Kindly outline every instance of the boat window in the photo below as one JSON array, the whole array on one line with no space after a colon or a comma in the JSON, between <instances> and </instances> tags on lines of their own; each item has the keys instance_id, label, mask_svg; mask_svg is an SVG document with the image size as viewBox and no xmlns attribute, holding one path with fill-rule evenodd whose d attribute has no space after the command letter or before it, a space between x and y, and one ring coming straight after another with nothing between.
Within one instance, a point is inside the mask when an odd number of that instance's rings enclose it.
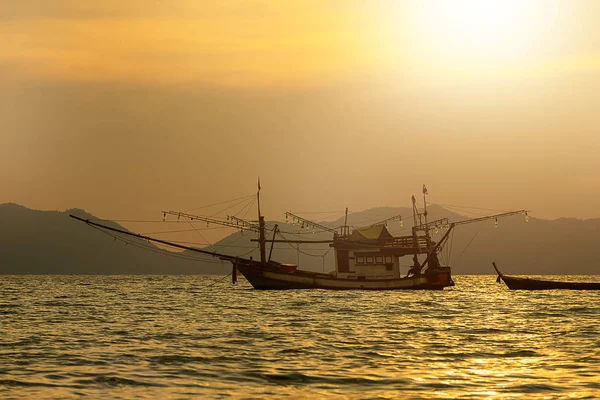
<instances>
[{"instance_id":1,"label":"boat window","mask_svg":"<svg viewBox=\"0 0 600 400\"><path fill-rule=\"evenodd\" d=\"M393 269L393 264L388 263L387 265L386 263L386 271L392 271Z\"/></svg>"},{"instance_id":2,"label":"boat window","mask_svg":"<svg viewBox=\"0 0 600 400\"><path fill-rule=\"evenodd\" d=\"M374 262L374 258L371 256L367 256L366 259L366 263L368 263L373 264Z\"/></svg>"},{"instance_id":3,"label":"boat window","mask_svg":"<svg viewBox=\"0 0 600 400\"><path fill-rule=\"evenodd\" d=\"M393 264L393 260L391 256L385 256L385 263L388 264Z\"/></svg>"},{"instance_id":4,"label":"boat window","mask_svg":"<svg viewBox=\"0 0 600 400\"><path fill-rule=\"evenodd\" d=\"M365 257L363 256L357 256L356 259L356 263L359 264L359 263L361 264L365 262Z\"/></svg>"},{"instance_id":5,"label":"boat window","mask_svg":"<svg viewBox=\"0 0 600 400\"><path fill-rule=\"evenodd\" d=\"M375 260L376 264L383 264L383 256L379 256L375 257Z\"/></svg>"}]
</instances>

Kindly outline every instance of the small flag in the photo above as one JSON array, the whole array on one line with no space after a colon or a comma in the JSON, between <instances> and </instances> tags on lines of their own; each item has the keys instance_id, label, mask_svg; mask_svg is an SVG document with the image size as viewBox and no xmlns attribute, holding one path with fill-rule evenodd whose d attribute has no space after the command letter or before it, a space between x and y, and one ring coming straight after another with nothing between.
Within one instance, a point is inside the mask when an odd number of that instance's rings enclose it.
<instances>
[{"instance_id":1,"label":"small flag","mask_svg":"<svg viewBox=\"0 0 600 400\"><path fill-rule=\"evenodd\" d=\"M261 190L260 179L259 177L258 179L258 190L260 191Z\"/></svg>"},{"instance_id":2,"label":"small flag","mask_svg":"<svg viewBox=\"0 0 600 400\"><path fill-rule=\"evenodd\" d=\"M424 183L423 185L423 194L428 194L427 188L426 187Z\"/></svg>"}]
</instances>

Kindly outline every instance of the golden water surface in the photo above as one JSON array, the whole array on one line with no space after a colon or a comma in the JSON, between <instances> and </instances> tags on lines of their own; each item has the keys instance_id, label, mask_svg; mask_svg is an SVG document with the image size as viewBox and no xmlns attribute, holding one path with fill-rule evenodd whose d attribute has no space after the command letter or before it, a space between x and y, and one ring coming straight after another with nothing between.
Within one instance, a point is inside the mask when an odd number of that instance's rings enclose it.
<instances>
[{"instance_id":1,"label":"golden water surface","mask_svg":"<svg viewBox=\"0 0 600 400\"><path fill-rule=\"evenodd\" d=\"M491 276L457 276L456 287L440 291L393 291L387 292L300 290L286 291L256 291L242 278L235 287L220 277L184 276L0 276L0 397L52 398L97 397L116 398L185 398L202 396L212 398L418 398L600 398L600 291L510 291ZM600 280L600 277L569 277L581 280Z\"/></svg>"}]
</instances>

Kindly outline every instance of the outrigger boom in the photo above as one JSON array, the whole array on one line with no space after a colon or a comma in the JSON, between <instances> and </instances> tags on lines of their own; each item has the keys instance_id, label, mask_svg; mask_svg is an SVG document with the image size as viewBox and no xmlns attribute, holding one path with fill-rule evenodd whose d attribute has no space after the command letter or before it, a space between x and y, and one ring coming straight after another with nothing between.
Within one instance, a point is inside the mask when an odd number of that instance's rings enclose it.
<instances>
[{"instance_id":1,"label":"outrigger boom","mask_svg":"<svg viewBox=\"0 0 600 400\"><path fill-rule=\"evenodd\" d=\"M70 217L85 223L89 225L116 232L141 239L162 244L173 247L185 250L188 250L208 255L215 257L225 260L232 260L240 257L237 257L215 252L208 251L167 241L160 239L155 238L148 236L142 235L119 229L95 222L88 219L84 219L79 217L72 214L69 214Z\"/></svg>"}]
</instances>

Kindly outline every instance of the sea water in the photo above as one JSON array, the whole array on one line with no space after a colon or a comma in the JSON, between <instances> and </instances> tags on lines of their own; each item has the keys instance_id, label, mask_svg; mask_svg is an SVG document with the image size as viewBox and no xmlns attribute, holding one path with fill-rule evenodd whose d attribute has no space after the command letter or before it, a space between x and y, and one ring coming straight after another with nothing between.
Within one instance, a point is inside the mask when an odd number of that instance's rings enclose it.
<instances>
[{"instance_id":1,"label":"sea water","mask_svg":"<svg viewBox=\"0 0 600 400\"><path fill-rule=\"evenodd\" d=\"M309 290L263 291L253 290L243 278L234 287L227 278L202 276L0 276L0 398L194 398L395 398L600 398L600 291L510 291L493 276L455 276L456 286L442 291L390 291L386 292ZM572 279L600 281L600 277L568 277Z\"/></svg>"}]
</instances>

